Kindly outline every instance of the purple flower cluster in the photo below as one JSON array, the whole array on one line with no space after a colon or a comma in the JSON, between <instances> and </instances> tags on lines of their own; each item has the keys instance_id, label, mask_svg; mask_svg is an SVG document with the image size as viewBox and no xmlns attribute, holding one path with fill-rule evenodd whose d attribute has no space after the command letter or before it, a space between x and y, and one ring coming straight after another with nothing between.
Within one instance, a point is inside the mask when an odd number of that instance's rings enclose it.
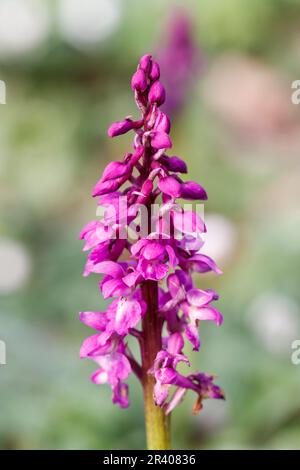
<instances>
[{"instance_id":1,"label":"purple flower cluster","mask_svg":"<svg viewBox=\"0 0 300 470\"><path fill-rule=\"evenodd\" d=\"M155 403L164 408L166 413L171 412L190 388L198 395L194 411L200 410L203 398L224 398L221 388L213 383L214 377L199 372L185 376L177 371L179 361L189 367L189 361L182 351L185 337L192 345L194 350L199 350L198 324L202 320L212 320L219 326L222 322L222 316L212 304L219 296L212 290L201 290L193 286L191 273L221 272L212 259L200 252L203 242L201 236L205 231L205 224L196 212L185 210L176 202L178 198L194 201L208 199L205 190L195 181L183 181L180 175L188 172L185 162L177 156L167 156L166 151L173 146L170 137L170 119L159 109L165 100L165 89L159 80L160 72L158 63L148 54L141 58L131 83L137 105L141 113L141 119L133 120L130 116L109 126L108 135L114 137L134 130L133 151L125 154L122 161L109 163L93 190L93 197L99 197L99 205L105 207L103 217L87 224L79 237L85 241L84 251L89 251L84 273L85 277L92 273L104 275L99 284L100 291L105 299L114 299L105 312L82 312L79 320L95 330L96 334L87 338L81 346L80 357L93 359L99 366L90 379L97 384L108 383L112 390L112 401L123 407L128 407L128 386L125 381L132 371L144 383L149 375L155 378L153 393ZM146 208L150 228L133 241L124 235L129 224L135 221L141 208ZM148 315L155 315L156 343L146 344L147 333L146 328ZM141 350L141 365L133 356L127 342L128 334L138 339ZM158 212L152 214L151 207L157 200L161 201ZM157 349L149 351L152 346Z\"/></svg>"}]
</instances>

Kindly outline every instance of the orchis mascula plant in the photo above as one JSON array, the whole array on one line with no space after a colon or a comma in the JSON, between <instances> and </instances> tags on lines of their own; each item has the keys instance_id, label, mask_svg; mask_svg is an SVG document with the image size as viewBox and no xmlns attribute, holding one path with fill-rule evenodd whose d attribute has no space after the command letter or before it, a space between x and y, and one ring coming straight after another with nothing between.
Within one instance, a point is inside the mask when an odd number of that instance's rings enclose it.
<instances>
[{"instance_id":1,"label":"orchis mascula plant","mask_svg":"<svg viewBox=\"0 0 300 470\"><path fill-rule=\"evenodd\" d=\"M126 153L122 161L109 163L91 194L99 199L99 205L105 208L102 219L90 222L82 231L80 237L85 240L84 252L90 250L84 272L85 277L91 273L104 274L99 286L103 297L114 299L105 312L81 312L80 320L98 332L83 342L79 357L93 359L98 366L91 378L95 384L110 384L112 391L112 401L124 408L128 406L128 386L125 381L132 371L141 382L144 393L147 440L149 449L169 449L169 414L181 401L187 391L192 390L197 397L193 412L199 412L204 398L224 398L223 391L213 382L214 376L198 372L185 376L176 369L180 361L189 367L189 361L182 351L186 338L192 345L194 350L199 350L198 324L202 320L212 320L219 326L222 322L222 315L210 304L219 298L214 290L203 290L193 287L191 273L221 272L211 258L199 252L203 244L201 235L205 230L205 224L196 212L185 210L175 201L179 198L189 200L207 200L206 191L197 182L181 180L179 173L187 173L186 163L176 156L167 156L165 151L171 147L169 118L158 108L165 102L165 90L159 80L160 74L159 66L150 55L144 55L141 59L131 81L137 105L141 112L141 118L136 121L127 116L123 121L113 123L107 132L111 138L133 130L135 134L132 153ZM130 334L139 341L141 360L134 358L125 339ZM136 239L130 241L128 235L130 227L135 229ZM152 210L159 197L162 201L157 210ZM120 187L126 183L126 187L121 192Z\"/></svg>"}]
</instances>

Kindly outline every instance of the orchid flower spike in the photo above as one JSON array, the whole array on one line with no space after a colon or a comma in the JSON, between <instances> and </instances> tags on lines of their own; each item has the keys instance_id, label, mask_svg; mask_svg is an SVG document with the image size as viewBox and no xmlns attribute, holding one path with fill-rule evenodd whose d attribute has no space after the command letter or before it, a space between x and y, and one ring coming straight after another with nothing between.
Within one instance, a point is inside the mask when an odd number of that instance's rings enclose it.
<instances>
[{"instance_id":1,"label":"orchid flower spike","mask_svg":"<svg viewBox=\"0 0 300 470\"><path fill-rule=\"evenodd\" d=\"M197 396L193 413L201 410L203 400L208 398L223 399L224 395L220 387L214 383L215 377L199 371L185 374L177 369L180 362L188 369L191 363L183 351L186 342L191 343L193 350L198 351L200 347L199 324L204 321L211 321L218 325L222 324L222 315L213 304L219 298L215 291L193 287L192 273L201 274L211 271L220 274L220 270L211 258L202 253L202 235L206 230L204 222L197 213L180 205L178 200L207 200L207 193L199 183L182 179L188 170L183 158L167 154L168 149L172 148L170 119L160 109L166 98L166 92L160 80L159 64L148 54L142 57L131 80L131 86L141 116L136 120L128 117L111 125L108 131L108 137L115 137L130 131L134 131L133 152L125 154L122 160L109 163L93 189L92 196L99 198L98 205L103 208L103 216L86 224L79 237L85 242L83 250L89 252L83 275L96 274L99 278L99 289L104 299L112 299L105 312L91 311L81 312L80 319L83 323L94 330L94 334L86 339L81 346L80 357L90 359L96 363L96 369L91 378L94 384L108 384L112 391L112 401L125 409L129 404L129 390L127 380L132 372L143 385L148 446L154 449L165 449L170 447L168 424L165 415L170 414L190 389ZM140 360L134 357L127 340L130 335L137 339L140 349ZM129 235L129 227L135 227L137 237L132 240ZM151 211L158 201L162 201L158 211ZM142 223L138 223L141 213L147 214Z\"/></svg>"}]
</instances>

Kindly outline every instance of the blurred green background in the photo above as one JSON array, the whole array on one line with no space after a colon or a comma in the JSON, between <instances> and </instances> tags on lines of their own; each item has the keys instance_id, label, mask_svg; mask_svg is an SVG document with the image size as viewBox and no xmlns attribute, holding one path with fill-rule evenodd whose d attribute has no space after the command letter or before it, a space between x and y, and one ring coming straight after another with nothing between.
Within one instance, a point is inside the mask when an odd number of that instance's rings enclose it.
<instances>
[{"instance_id":1,"label":"blurred green background","mask_svg":"<svg viewBox=\"0 0 300 470\"><path fill-rule=\"evenodd\" d=\"M106 133L110 122L137 113L129 84L140 55L150 52L159 58L162 46L167 44L171 26L170 15L189 15L199 67L186 81L184 99L173 113L172 140L174 153L187 160L191 177L204 185L210 197L204 208L208 231L206 252L214 256L225 273L222 277L204 276L197 278L198 286L215 287L222 297L218 305L226 318L221 329L210 323L201 325L202 348L198 354L194 354L193 367L217 374L227 397L226 402L205 402L204 410L195 417L190 413L194 397L190 396L172 415L174 448L300 448L300 367L291 363L291 341L300 338L300 236L299 183L300 109L291 102L291 82L300 78L300 0L199 0L179 2L172 1L108 0L0 0L0 79L5 81L7 89L6 104L0 106L0 337L7 345L7 364L0 366L0 447L8 449L136 449L144 447L143 406L140 386L133 377L130 381L130 409L122 410L111 404L109 387L96 387L88 379L95 365L77 358L80 343L91 331L78 321L79 310L101 310L104 305L98 290L96 277L81 278L85 260L78 234L83 225L94 217L96 205L89 192L109 160L119 160L130 146L131 135L110 141Z\"/></svg>"}]
</instances>

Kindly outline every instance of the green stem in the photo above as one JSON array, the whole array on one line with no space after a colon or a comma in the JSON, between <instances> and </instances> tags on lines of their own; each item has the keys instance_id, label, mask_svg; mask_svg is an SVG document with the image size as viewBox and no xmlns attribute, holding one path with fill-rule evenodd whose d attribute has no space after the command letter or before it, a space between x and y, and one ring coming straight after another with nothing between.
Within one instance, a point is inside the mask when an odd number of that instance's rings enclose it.
<instances>
[{"instance_id":1,"label":"green stem","mask_svg":"<svg viewBox=\"0 0 300 470\"><path fill-rule=\"evenodd\" d=\"M170 420L165 414L163 409L155 404L153 396L153 390L155 383L155 378L147 372L152 366L157 353L161 348L161 343L162 321L157 312L158 308L158 286L156 281L146 281L142 287L143 298L147 305L147 311L142 323L143 331L142 360L142 366L143 374L142 378L144 393L145 419L147 442L147 446L149 450L165 450L170 449Z\"/></svg>"}]
</instances>

